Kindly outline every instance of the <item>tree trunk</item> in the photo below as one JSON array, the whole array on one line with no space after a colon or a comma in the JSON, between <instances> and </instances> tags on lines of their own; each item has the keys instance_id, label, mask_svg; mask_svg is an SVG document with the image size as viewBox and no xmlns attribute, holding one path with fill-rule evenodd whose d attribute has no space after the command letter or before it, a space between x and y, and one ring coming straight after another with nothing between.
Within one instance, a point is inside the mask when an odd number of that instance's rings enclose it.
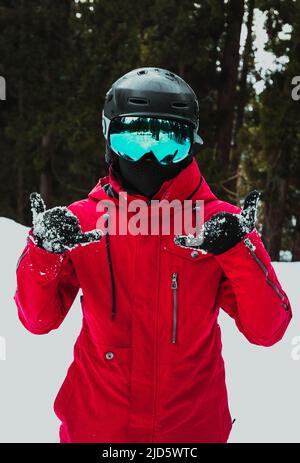
<instances>
[{"instance_id":1,"label":"tree trunk","mask_svg":"<svg viewBox=\"0 0 300 463\"><path fill-rule=\"evenodd\" d=\"M236 137L239 131L243 126L244 119L245 109L247 103L248 93L247 77L251 63L251 59L253 43L253 36L252 32L254 11L255 4L255 0L248 0L248 5L247 29L247 33L243 55L243 63L239 83L238 101L237 108L237 114L235 128L235 135L234 140L236 143Z\"/></svg>"},{"instance_id":2,"label":"tree trunk","mask_svg":"<svg viewBox=\"0 0 300 463\"><path fill-rule=\"evenodd\" d=\"M292 250L292 261L300 261L300 214L299 214L296 219L296 225L294 229L294 236Z\"/></svg>"},{"instance_id":3,"label":"tree trunk","mask_svg":"<svg viewBox=\"0 0 300 463\"><path fill-rule=\"evenodd\" d=\"M280 253L283 227L285 216L285 208L288 186L288 182L286 178L282 178L270 171L269 182L266 192L266 197L264 210L263 231L262 235L264 243L269 253L272 260L276 261L280 261Z\"/></svg>"},{"instance_id":4,"label":"tree trunk","mask_svg":"<svg viewBox=\"0 0 300 463\"><path fill-rule=\"evenodd\" d=\"M240 153L237 146L237 139L239 131L243 126L244 122L245 109L249 98L249 93L247 79L251 65L253 50L252 51L253 43L253 35L252 31L254 14L255 0L248 0L247 6L248 13L246 27L247 25L247 34L243 54L243 61L241 73L239 81L239 85L236 120L235 124L233 142L234 147L232 153L230 164L230 170L234 176L235 173L237 177L227 184L228 188L237 194L237 200L238 202L241 179L241 169L239 168L240 160Z\"/></svg>"},{"instance_id":5,"label":"tree trunk","mask_svg":"<svg viewBox=\"0 0 300 463\"><path fill-rule=\"evenodd\" d=\"M236 101L236 91L239 60L240 37L244 11L244 0L230 0L227 5L227 26L225 42L221 66L220 86L218 93L218 114L217 129L216 152L216 156L220 161L223 178L227 178L229 171L229 163L233 129L234 113L234 109Z\"/></svg>"},{"instance_id":6,"label":"tree trunk","mask_svg":"<svg viewBox=\"0 0 300 463\"><path fill-rule=\"evenodd\" d=\"M23 223L24 223L24 182L22 164L21 166L20 160L17 167L17 218L18 222Z\"/></svg>"},{"instance_id":7,"label":"tree trunk","mask_svg":"<svg viewBox=\"0 0 300 463\"><path fill-rule=\"evenodd\" d=\"M40 173L40 192L47 206L51 205L52 185L51 165L51 161L53 153L54 143L54 134L50 131L42 138L42 151L43 167Z\"/></svg>"},{"instance_id":8,"label":"tree trunk","mask_svg":"<svg viewBox=\"0 0 300 463\"><path fill-rule=\"evenodd\" d=\"M263 226L262 236L264 242L272 260L280 260L281 241L283 233L283 228L286 217L286 210L288 198L288 191L290 175L290 163L293 149L292 144L292 134L287 127L286 132L286 136L278 153L274 152L269 154L269 166L265 192L265 202Z\"/></svg>"},{"instance_id":9,"label":"tree trunk","mask_svg":"<svg viewBox=\"0 0 300 463\"><path fill-rule=\"evenodd\" d=\"M182 58L179 62L178 67L178 72L179 76L183 79L186 79L185 73L185 69L186 67L185 63Z\"/></svg>"},{"instance_id":10,"label":"tree trunk","mask_svg":"<svg viewBox=\"0 0 300 463\"><path fill-rule=\"evenodd\" d=\"M17 165L16 169L17 173L17 219L20 223L24 223L24 159L26 151L25 151L22 133L23 134L25 130L24 127L24 80L22 72L19 77L18 84L18 127L19 135L18 139L16 143L16 155ZM20 50L23 50L24 44L24 0L21 0L18 10L18 20L20 25L19 32L18 42Z\"/></svg>"}]
</instances>

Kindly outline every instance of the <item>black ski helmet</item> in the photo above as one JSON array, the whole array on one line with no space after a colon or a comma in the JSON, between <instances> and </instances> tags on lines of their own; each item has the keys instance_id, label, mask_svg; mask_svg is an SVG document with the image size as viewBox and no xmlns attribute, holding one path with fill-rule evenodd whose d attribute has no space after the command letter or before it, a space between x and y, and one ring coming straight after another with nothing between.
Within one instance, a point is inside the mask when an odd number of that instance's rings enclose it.
<instances>
[{"instance_id":1,"label":"black ski helmet","mask_svg":"<svg viewBox=\"0 0 300 463\"><path fill-rule=\"evenodd\" d=\"M104 136L106 140L111 120L115 117L128 115L137 116L158 116L186 121L192 124L194 128L194 141L193 146L204 142L197 132L199 124L199 107L196 95L191 87L179 76L165 69L153 67L144 67L132 70L116 80L106 94L102 115L102 128ZM106 143L106 148L105 159L109 164L111 161L111 151Z\"/></svg>"}]
</instances>

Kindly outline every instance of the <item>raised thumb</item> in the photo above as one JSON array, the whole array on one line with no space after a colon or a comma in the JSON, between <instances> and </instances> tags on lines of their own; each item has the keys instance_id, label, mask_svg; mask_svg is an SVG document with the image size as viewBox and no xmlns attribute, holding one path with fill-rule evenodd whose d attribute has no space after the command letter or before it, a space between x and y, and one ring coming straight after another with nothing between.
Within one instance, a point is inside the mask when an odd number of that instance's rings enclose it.
<instances>
[{"instance_id":1,"label":"raised thumb","mask_svg":"<svg viewBox=\"0 0 300 463\"><path fill-rule=\"evenodd\" d=\"M35 216L35 215L43 212L47 209L46 208L45 204L40 194L36 192L32 192L30 195L31 211L32 209L33 216Z\"/></svg>"},{"instance_id":2,"label":"raised thumb","mask_svg":"<svg viewBox=\"0 0 300 463\"><path fill-rule=\"evenodd\" d=\"M245 201L242 209L241 214L249 226L250 228L254 228L256 219L257 205L260 197L260 193L258 190L254 190L249 193L245 199Z\"/></svg>"}]
</instances>

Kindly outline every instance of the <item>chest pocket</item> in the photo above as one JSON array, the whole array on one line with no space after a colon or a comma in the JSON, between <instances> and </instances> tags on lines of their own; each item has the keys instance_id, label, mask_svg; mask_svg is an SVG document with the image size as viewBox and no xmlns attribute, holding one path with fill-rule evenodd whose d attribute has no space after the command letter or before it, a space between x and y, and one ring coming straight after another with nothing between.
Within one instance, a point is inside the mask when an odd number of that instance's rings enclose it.
<instances>
[{"instance_id":1,"label":"chest pocket","mask_svg":"<svg viewBox=\"0 0 300 463\"><path fill-rule=\"evenodd\" d=\"M174 236L169 236L162 240L163 251L171 254L175 257L185 259L191 263L195 263L205 261L214 257L211 253L206 253L201 250L186 248L179 246L174 243Z\"/></svg>"},{"instance_id":2,"label":"chest pocket","mask_svg":"<svg viewBox=\"0 0 300 463\"><path fill-rule=\"evenodd\" d=\"M201 331L201 326L206 327L213 312L214 303L221 274L221 270L214 256L210 253L204 253L197 249L185 248L176 245L172 235L164 238L162 242L163 264L163 271L160 275L163 282L165 293L167 297L166 309L169 315L168 319L170 324L170 338L171 345L179 344L184 347L185 343L189 343L194 336L195 340ZM188 331L190 336L184 336L182 332L183 325Z\"/></svg>"},{"instance_id":3,"label":"chest pocket","mask_svg":"<svg viewBox=\"0 0 300 463\"><path fill-rule=\"evenodd\" d=\"M214 257L211 253L204 253L200 250L180 247L175 244L172 236L168 236L162 241L163 264L166 281L164 286L169 286L174 290L175 276L177 280L177 298L179 306L179 300L192 306L198 305L199 301L205 299L206 294L211 290L214 291L214 286L217 282L219 265Z\"/></svg>"}]
</instances>

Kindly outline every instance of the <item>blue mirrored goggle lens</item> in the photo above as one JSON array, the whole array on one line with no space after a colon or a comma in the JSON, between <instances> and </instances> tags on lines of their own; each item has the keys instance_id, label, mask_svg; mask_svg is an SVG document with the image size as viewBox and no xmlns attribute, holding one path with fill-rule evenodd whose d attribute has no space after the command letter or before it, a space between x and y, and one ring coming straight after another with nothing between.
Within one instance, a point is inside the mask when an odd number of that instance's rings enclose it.
<instances>
[{"instance_id":1,"label":"blue mirrored goggle lens","mask_svg":"<svg viewBox=\"0 0 300 463\"><path fill-rule=\"evenodd\" d=\"M176 163L184 159L189 153L192 144L193 130L191 126L183 122L173 120L147 117L133 116L123 116L125 117L116 118L111 121L109 132L109 142L112 149L120 156L128 160L137 161L146 153L152 152L158 161L162 164Z\"/></svg>"}]
</instances>

